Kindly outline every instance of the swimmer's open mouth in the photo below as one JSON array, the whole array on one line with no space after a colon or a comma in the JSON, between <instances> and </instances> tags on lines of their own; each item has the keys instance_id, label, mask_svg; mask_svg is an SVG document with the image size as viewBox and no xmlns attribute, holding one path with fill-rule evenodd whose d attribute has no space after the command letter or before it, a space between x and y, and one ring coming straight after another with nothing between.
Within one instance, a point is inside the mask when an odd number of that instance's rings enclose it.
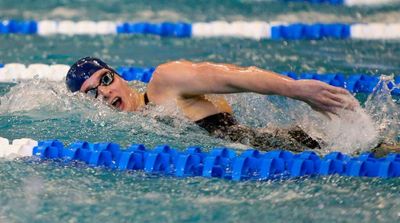
<instances>
[{"instance_id":1,"label":"swimmer's open mouth","mask_svg":"<svg viewBox=\"0 0 400 223\"><path fill-rule=\"evenodd\" d=\"M120 108L120 107L122 103L122 101L120 97L115 97L117 98L114 98L111 104L112 106L116 108Z\"/></svg>"}]
</instances>

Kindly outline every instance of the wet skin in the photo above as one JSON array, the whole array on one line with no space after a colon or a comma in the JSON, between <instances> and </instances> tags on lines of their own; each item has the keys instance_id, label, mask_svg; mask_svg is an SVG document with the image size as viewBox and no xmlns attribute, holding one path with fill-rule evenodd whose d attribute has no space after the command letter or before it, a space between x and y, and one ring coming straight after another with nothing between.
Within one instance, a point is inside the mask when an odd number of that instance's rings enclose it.
<instances>
[{"instance_id":1,"label":"wet skin","mask_svg":"<svg viewBox=\"0 0 400 223\"><path fill-rule=\"evenodd\" d=\"M211 115L223 112L232 113L232 109L223 96L211 96L209 95L248 92L253 92L267 95L272 94L284 96L303 101L308 104L315 110L328 116L337 113L338 109L353 109L358 106L358 101L345 89L331 86L322 82L313 80L297 80L255 67L241 67L230 64L217 64L208 62L196 63L188 61L174 61L158 66L147 86L147 94L150 102L160 105L173 104L179 108L188 119L195 121ZM144 106L144 96L135 89L129 86L127 82L117 75L114 75L114 81L108 86L100 85L100 79L110 70L102 69L95 73L87 80L83 84L80 91L85 93L94 88L98 88L98 96L115 108L122 111L135 111Z\"/></svg>"}]
</instances>

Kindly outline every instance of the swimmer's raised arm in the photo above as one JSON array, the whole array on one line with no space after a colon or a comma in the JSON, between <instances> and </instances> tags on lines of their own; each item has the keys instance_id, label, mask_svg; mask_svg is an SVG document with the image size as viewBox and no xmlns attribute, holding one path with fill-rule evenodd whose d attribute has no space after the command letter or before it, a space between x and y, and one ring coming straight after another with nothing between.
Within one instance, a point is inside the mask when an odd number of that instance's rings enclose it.
<instances>
[{"instance_id":1,"label":"swimmer's raised arm","mask_svg":"<svg viewBox=\"0 0 400 223\"><path fill-rule=\"evenodd\" d=\"M345 89L331 86L322 82L313 80L294 80L288 77L269 71L254 67L241 67L229 64L219 64L207 62L196 63L188 61L176 61L160 65L154 73L152 81L164 89L168 89L168 93L175 94L181 97L191 97L204 94L218 94L248 92L253 92L268 95L272 94L284 96L303 101L309 104L313 109L323 112L331 112L336 113L338 108L353 108L357 103L355 99ZM154 84L150 84L150 88Z\"/></svg>"}]
</instances>

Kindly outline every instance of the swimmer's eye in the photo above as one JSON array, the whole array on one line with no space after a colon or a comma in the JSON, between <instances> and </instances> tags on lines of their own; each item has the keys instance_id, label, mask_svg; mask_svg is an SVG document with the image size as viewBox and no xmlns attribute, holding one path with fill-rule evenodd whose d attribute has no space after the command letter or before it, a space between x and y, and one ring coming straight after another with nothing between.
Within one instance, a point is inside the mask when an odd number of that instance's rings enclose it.
<instances>
[{"instance_id":1,"label":"swimmer's eye","mask_svg":"<svg viewBox=\"0 0 400 223\"><path fill-rule=\"evenodd\" d=\"M90 89L86 92L87 95L93 98L97 98L98 97L98 93L97 88L98 87Z\"/></svg>"},{"instance_id":2,"label":"swimmer's eye","mask_svg":"<svg viewBox=\"0 0 400 223\"><path fill-rule=\"evenodd\" d=\"M104 86L108 86L111 85L114 80L114 73L112 72L108 72L106 73L102 76L100 80L100 84Z\"/></svg>"},{"instance_id":3,"label":"swimmer's eye","mask_svg":"<svg viewBox=\"0 0 400 223\"><path fill-rule=\"evenodd\" d=\"M114 80L114 73L109 71L110 72L105 73L100 79L100 83L97 86L86 91L86 94L90 96L90 97L97 98L98 96L98 88L101 84L103 86L107 86L111 85Z\"/></svg>"}]
</instances>

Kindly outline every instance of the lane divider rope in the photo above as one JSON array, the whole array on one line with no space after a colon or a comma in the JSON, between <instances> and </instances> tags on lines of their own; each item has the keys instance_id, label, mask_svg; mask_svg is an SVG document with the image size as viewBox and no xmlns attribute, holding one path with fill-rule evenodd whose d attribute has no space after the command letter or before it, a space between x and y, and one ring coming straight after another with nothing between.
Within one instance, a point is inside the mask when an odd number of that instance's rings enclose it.
<instances>
[{"instance_id":1,"label":"lane divider rope","mask_svg":"<svg viewBox=\"0 0 400 223\"><path fill-rule=\"evenodd\" d=\"M66 74L69 69L69 65L57 64L53 65L41 64L31 64L27 66L17 63L10 63L4 65L0 64L0 82L15 82L33 79L34 77L54 81L64 81ZM324 82L334 86L342 87L353 93L371 93L380 81L380 77L364 74L357 74L345 75L341 73L329 73L325 74L311 73L305 73L297 74L293 72L280 72L282 74L297 80L300 79L312 79ZM156 67L149 67L145 68L141 67L136 67L122 66L117 68L117 72L121 75L123 79L130 81L137 80L145 83L149 82ZM391 91L392 95L400 95L400 75L394 76L394 81L388 83L388 87Z\"/></svg>"},{"instance_id":2,"label":"lane divider rope","mask_svg":"<svg viewBox=\"0 0 400 223\"><path fill-rule=\"evenodd\" d=\"M94 144L83 141L79 141L67 146L57 140L37 141L25 138L13 140L10 144L8 139L0 137L0 157L6 157L11 158L32 156L41 159L50 159L68 163L72 161L76 161L84 163L91 167L103 167L118 170L140 170L150 174L154 174L181 177L191 177L200 176L208 178L213 177L236 181L245 180L263 180L295 178L305 176L317 176L336 175L358 177L368 177L389 178L400 177L400 154L390 154L382 158L375 158L372 153L366 153L353 157L337 152L333 152L321 157L311 150L296 154L283 150L276 150L268 152L262 152L253 149L249 149L238 154L233 150L225 147L215 148L208 152L202 151L200 147L189 147L182 151L172 148L167 145L160 145L151 150L140 144L134 144L122 150L119 144L107 142Z\"/></svg>"},{"instance_id":3,"label":"lane divider rope","mask_svg":"<svg viewBox=\"0 0 400 223\"><path fill-rule=\"evenodd\" d=\"M307 2L315 4L331 4L336 5L355 6L381 6L391 4L397 4L400 2L397 0L286 0L284 1L291 2Z\"/></svg>"},{"instance_id":4,"label":"lane divider rope","mask_svg":"<svg viewBox=\"0 0 400 223\"><path fill-rule=\"evenodd\" d=\"M326 24L322 23L307 24L303 23L265 22L261 21L247 22L241 21L229 22L221 21L192 23L194 24L179 22L164 22L160 23L138 22L86 21L54 21L50 20L36 21L5 20L0 22L0 34L36 34L45 36L54 34L75 35L97 35L120 34L142 34L155 35L163 37L199 37L203 38L218 37L232 37L258 39L293 40L316 40L329 38L334 39L400 39L400 23L357 23L353 24L337 23L330 23Z\"/></svg>"}]
</instances>

